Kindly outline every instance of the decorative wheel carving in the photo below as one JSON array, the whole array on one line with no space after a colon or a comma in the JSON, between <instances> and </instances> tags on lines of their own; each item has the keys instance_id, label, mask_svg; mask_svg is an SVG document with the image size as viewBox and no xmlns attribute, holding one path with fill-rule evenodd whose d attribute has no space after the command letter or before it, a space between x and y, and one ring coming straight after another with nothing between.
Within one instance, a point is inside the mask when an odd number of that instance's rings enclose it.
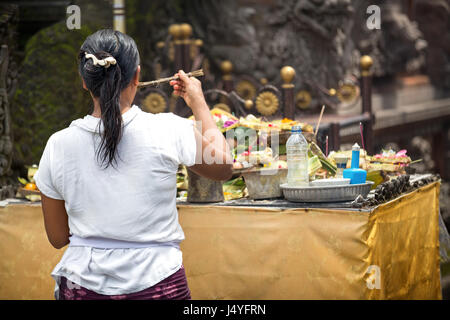
<instances>
[{"instance_id":1,"label":"decorative wheel carving","mask_svg":"<svg viewBox=\"0 0 450 320\"><path fill-rule=\"evenodd\" d=\"M163 112L166 110L167 106L167 102L164 96L161 94L157 92L151 92L144 98L143 103L143 107L145 111L152 113L158 113Z\"/></svg>"},{"instance_id":2,"label":"decorative wheel carving","mask_svg":"<svg viewBox=\"0 0 450 320\"><path fill-rule=\"evenodd\" d=\"M235 88L235 90L239 96L245 100L252 100L256 97L257 89L255 85L251 82L247 80L240 80L237 84Z\"/></svg>"},{"instance_id":3,"label":"decorative wheel carving","mask_svg":"<svg viewBox=\"0 0 450 320\"><path fill-rule=\"evenodd\" d=\"M279 104L279 100L277 96L273 93L269 91L262 91L258 96L256 100L256 108L260 114L264 115L265 116L269 116L273 114L278 110Z\"/></svg>"},{"instance_id":4,"label":"decorative wheel carving","mask_svg":"<svg viewBox=\"0 0 450 320\"><path fill-rule=\"evenodd\" d=\"M311 103L312 98L310 93L309 92L309 91L304 90L300 90L296 95L295 99L295 103L298 108L304 110L309 108Z\"/></svg>"},{"instance_id":5,"label":"decorative wheel carving","mask_svg":"<svg viewBox=\"0 0 450 320\"><path fill-rule=\"evenodd\" d=\"M337 97L341 102L346 103L350 103L354 101L359 95L359 88L355 85L351 83L345 83L341 85L340 85L336 93Z\"/></svg>"}]
</instances>

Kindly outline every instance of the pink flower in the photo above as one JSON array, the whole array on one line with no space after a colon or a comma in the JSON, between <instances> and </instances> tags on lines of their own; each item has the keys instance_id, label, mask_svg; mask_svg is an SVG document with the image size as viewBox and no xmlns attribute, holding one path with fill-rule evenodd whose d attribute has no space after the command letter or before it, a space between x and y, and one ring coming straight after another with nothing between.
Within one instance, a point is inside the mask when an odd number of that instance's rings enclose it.
<instances>
[{"instance_id":1,"label":"pink flower","mask_svg":"<svg viewBox=\"0 0 450 320\"><path fill-rule=\"evenodd\" d=\"M226 128L236 123L238 121L232 120L228 120L224 123L223 127Z\"/></svg>"},{"instance_id":2,"label":"pink flower","mask_svg":"<svg viewBox=\"0 0 450 320\"><path fill-rule=\"evenodd\" d=\"M406 157L407 150L403 149L404 150L399 150L401 151L397 152L395 156L398 157Z\"/></svg>"}]
</instances>

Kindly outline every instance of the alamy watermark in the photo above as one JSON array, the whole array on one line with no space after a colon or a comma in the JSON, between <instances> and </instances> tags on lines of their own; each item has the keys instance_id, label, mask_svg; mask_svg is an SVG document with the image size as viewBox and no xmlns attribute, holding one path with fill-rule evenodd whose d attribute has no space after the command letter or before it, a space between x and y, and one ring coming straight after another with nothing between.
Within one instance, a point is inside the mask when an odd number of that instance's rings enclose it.
<instances>
[{"instance_id":1,"label":"alamy watermark","mask_svg":"<svg viewBox=\"0 0 450 320\"><path fill-rule=\"evenodd\" d=\"M381 271L379 266L375 265L370 265L365 273L369 275L366 280L366 284L367 288L371 290L376 289L381 289Z\"/></svg>"},{"instance_id":2,"label":"alamy watermark","mask_svg":"<svg viewBox=\"0 0 450 320\"><path fill-rule=\"evenodd\" d=\"M66 25L69 30L78 29L82 28L81 27L81 11L79 6L77 5L71 5L67 7L66 12L67 14Z\"/></svg>"},{"instance_id":3,"label":"alamy watermark","mask_svg":"<svg viewBox=\"0 0 450 320\"><path fill-rule=\"evenodd\" d=\"M371 5L367 7L366 13L371 15L367 18L366 25L369 30L380 29L381 29L381 10L379 6L375 5Z\"/></svg>"}]
</instances>

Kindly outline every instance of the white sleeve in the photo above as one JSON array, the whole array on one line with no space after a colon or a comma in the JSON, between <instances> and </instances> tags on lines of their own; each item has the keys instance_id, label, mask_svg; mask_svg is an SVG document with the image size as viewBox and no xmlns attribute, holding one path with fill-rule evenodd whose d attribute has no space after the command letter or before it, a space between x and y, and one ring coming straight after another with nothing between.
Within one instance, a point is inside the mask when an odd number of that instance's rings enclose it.
<instances>
[{"instance_id":1,"label":"white sleeve","mask_svg":"<svg viewBox=\"0 0 450 320\"><path fill-rule=\"evenodd\" d=\"M175 140L176 151L179 163L187 166L191 166L195 164L196 154L196 149L197 149L195 136L194 125L194 121L171 114L171 119L174 123L173 127L175 132L174 138Z\"/></svg>"},{"instance_id":2,"label":"white sleeve","mask_svg":"<svg viewBox=\"0 0 450 320\"><path fill-rule=\"evenodd\" d=\"M61 194L61 188L57 188L59 185L56 179L56 174L51 171L55 169L54 165L55 147L55 140L53 134L47 142L47 143L40 161L38 171L34 174L34 179L39 190L47 197L59 200L64 200Z\"/></svg>"}]
</instances>

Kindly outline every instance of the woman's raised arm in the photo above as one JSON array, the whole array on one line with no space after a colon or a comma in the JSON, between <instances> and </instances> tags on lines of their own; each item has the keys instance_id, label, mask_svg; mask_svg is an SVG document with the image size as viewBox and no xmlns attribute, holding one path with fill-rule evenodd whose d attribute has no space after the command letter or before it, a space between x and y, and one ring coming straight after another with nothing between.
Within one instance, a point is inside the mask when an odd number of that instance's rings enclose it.
<instances>
[{"instance_id":1,"label":"woman's raised arm","mask_svg":"<svg viewBox=\"0 0 450 320\"><path fill-rule=\"evenodd\" d=\"M209 108L205 100L200 81L193 77L189 78L181 69L177 74L180 80L174 80L170 82L174 89L175 94L181 96L192 110L196 121L195 132L197 146L201 145L201 154L202 152L201 162L189 168L198 174L214 180L226 180L230 178L232 174L232 164L233 162L229 146L225 138L216 125L210 113Z\"/></svg>"}]
</instances>

